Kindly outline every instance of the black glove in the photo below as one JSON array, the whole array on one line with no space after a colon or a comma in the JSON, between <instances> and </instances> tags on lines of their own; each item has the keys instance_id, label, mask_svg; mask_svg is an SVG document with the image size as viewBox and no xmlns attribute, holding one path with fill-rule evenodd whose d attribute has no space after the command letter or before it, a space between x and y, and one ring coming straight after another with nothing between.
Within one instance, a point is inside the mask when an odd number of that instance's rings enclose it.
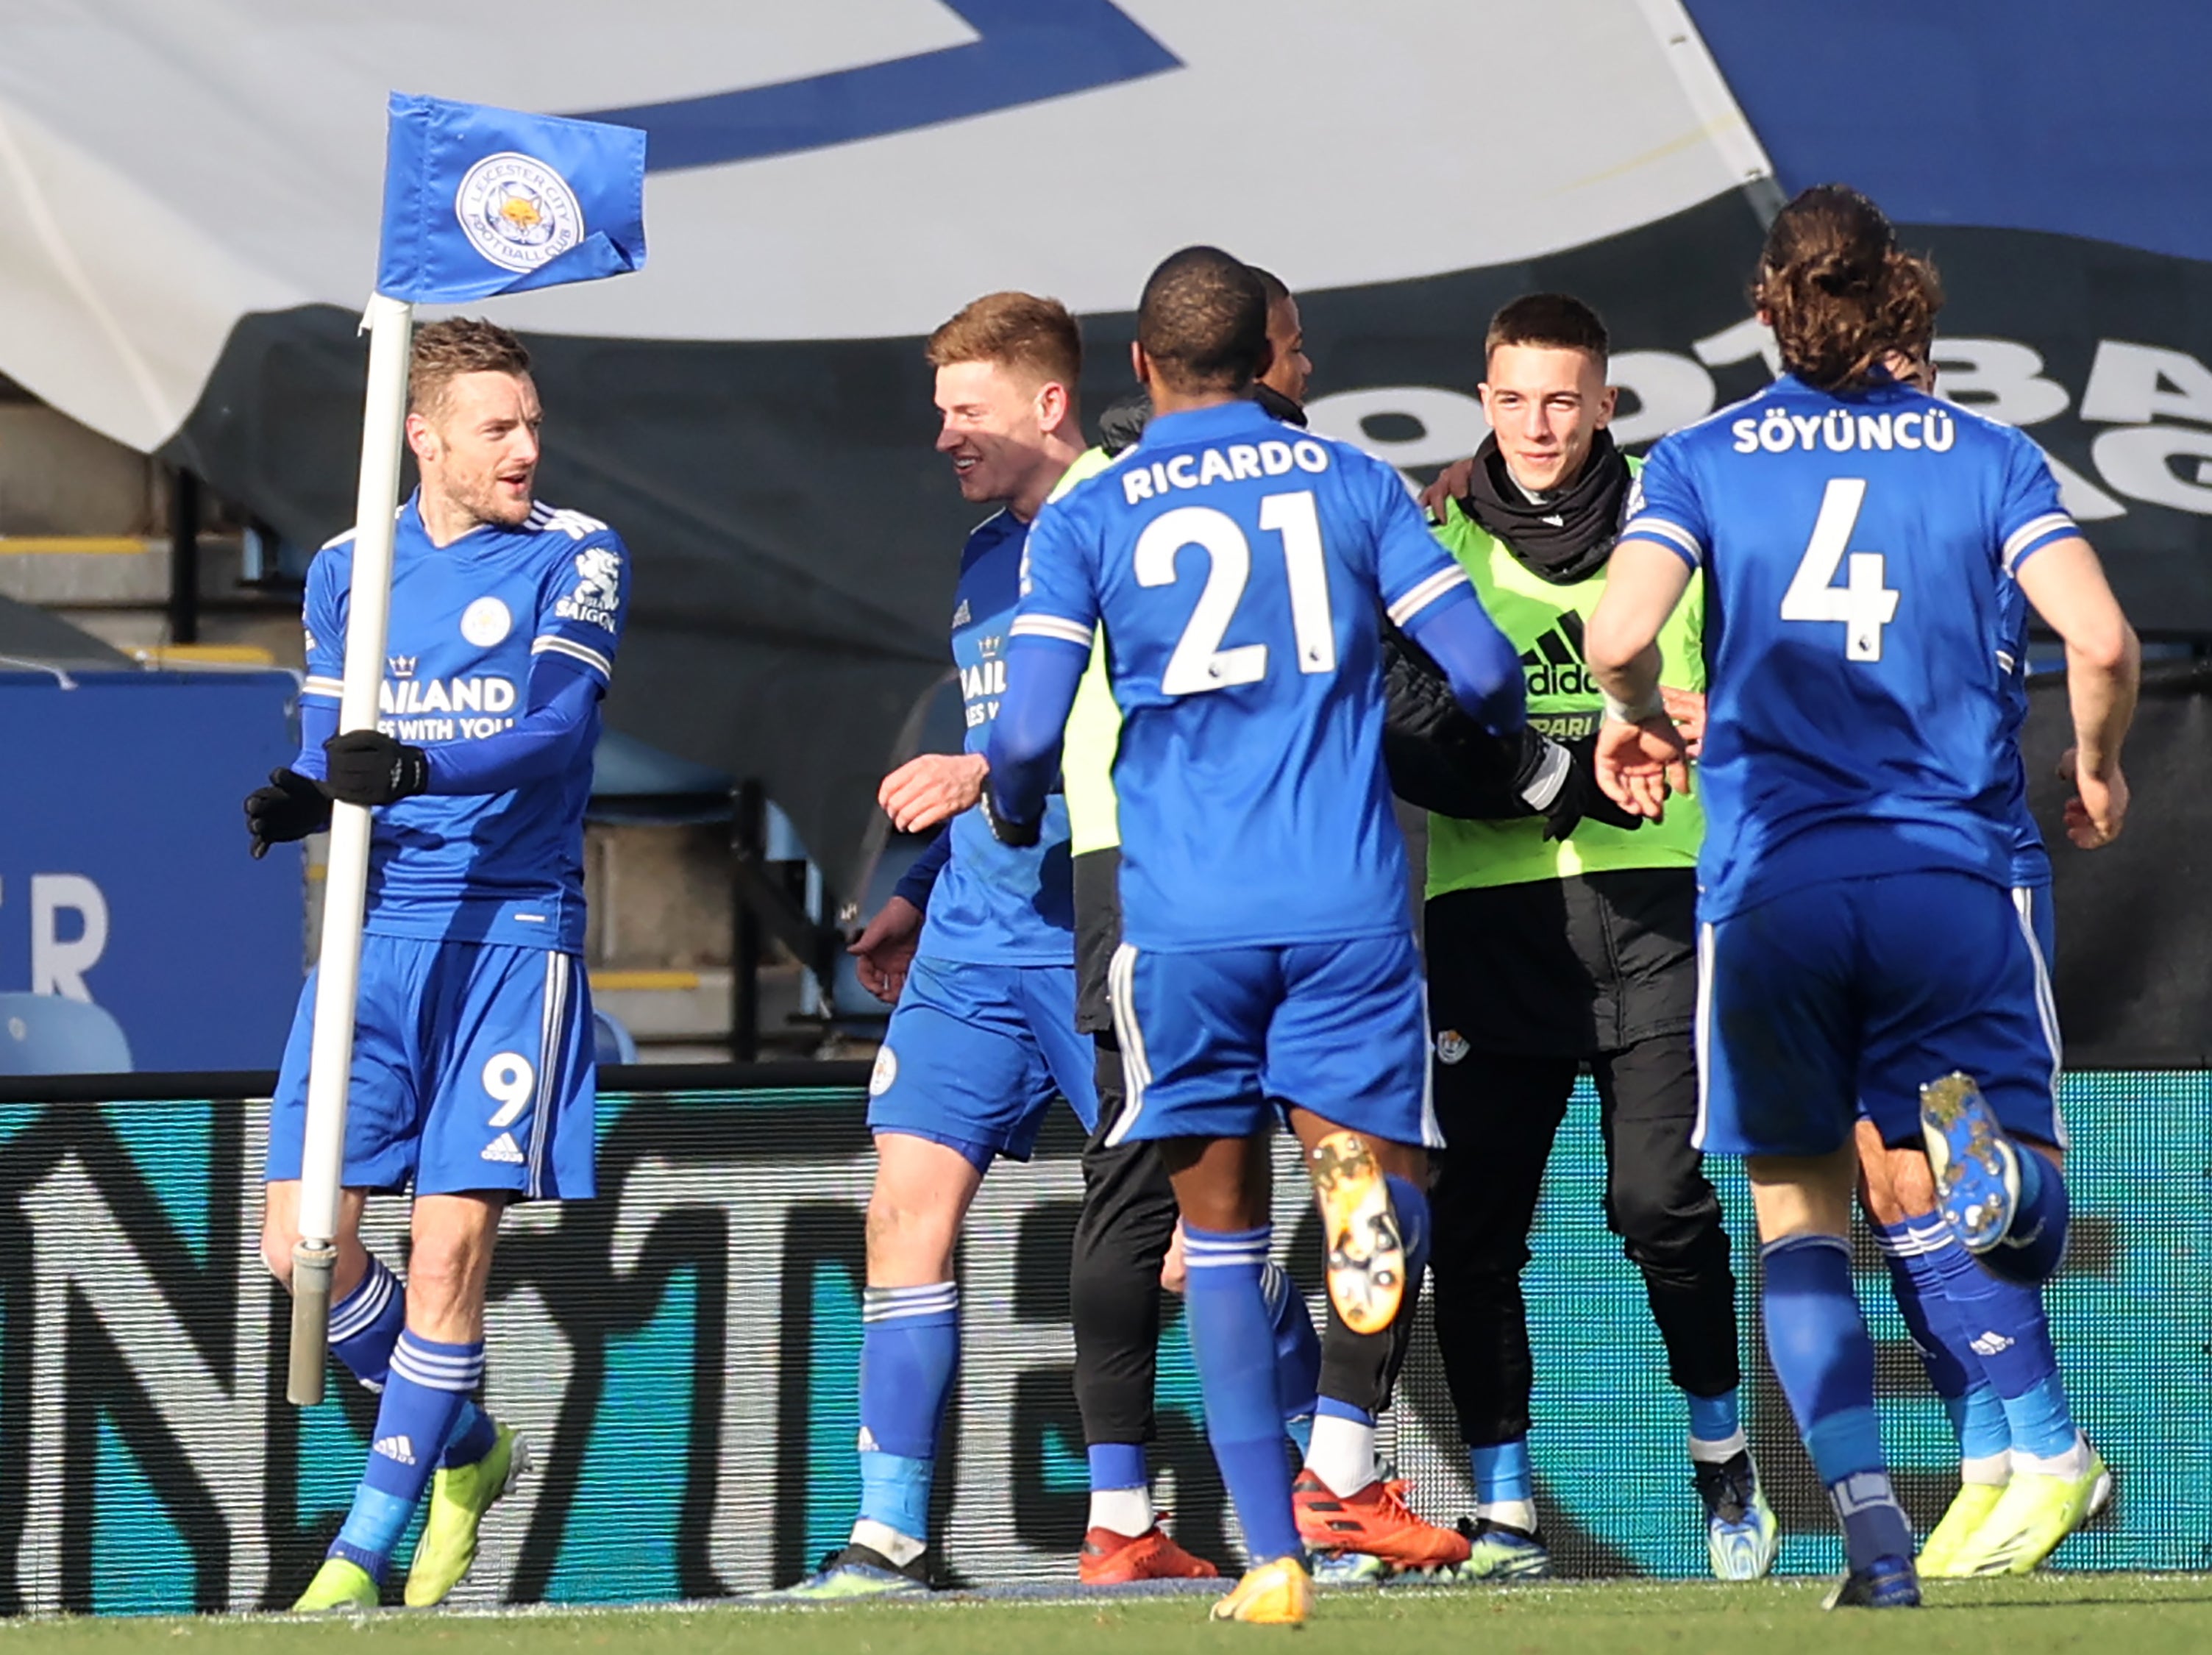
<instances>
[{"instance_id":1,"label":"black glove","mask_svg":"<svg viewBox=\"0 0 2212 1655\"><path fill-rule=\"evenodd\" d=\"M422 749L404 745L375 729L340 733L324 743L327 765L326 791L333 799L362 806L383 806L428 791L430 764Z\"/></svg>"},{"instance_id":2,"label":"black glove","mask_svg":"<svg viewBox=\"0 0 2212 1655\"><path fill-rule=\"evenodd\" d=\"M1545 818L1544 839L1564 841L1585 820L1629 831L1639 828L1644 819L1625 811L1596 783L1594 763L1595 734L1560 744L1530 730L1524 730L1523 764L1516 779L1516 791L1527 809Z\"/></svg>"},{"instance_id":3,"label":"black glove","mask_svg":"<svg viewBox=\"0 0 2212 1655\"><path fill-rule=\"evenodd\" d=\"M1595 735L1563 745L1528 725L1512 737L1492 737L1461 708L1442 670L1417 642L1385 621L1382 642L1386 705L1383 751L1394 792L1408 803L1441 815L1467 820L1493 821L1544 816L1547 840L1565 840L1586 818L1629 830L1642 821L1621 809L1596 786L1593 763Z\"/></svg>"},{"instance_id":4,"label":"black glove","mask_svg":"<svg viewBox=\"0 0 2212 1655\"><path fill-rule=\"evenodd\" d=\"M1013 848L1033 848L1041 841L1042 819L1026 824L1007 821L1000 816L994 805L992 790L987 782L981 795L981 806L985 820L995 839L1000 843Z\"/></svg>"},{"instance_id":5,"label":"black glove","mask_svg":"<svg viewBox=\"0 0 2212 1655\"><path fill-rule=\"evenodd\" d=\"M330 799L313 779L282 767L270 773L270 785L256 790L243 802L252 839L251 854L256 860L263 858L272 845L295 841L328 827L331 812Z\"/></svg>"}]
</instances>

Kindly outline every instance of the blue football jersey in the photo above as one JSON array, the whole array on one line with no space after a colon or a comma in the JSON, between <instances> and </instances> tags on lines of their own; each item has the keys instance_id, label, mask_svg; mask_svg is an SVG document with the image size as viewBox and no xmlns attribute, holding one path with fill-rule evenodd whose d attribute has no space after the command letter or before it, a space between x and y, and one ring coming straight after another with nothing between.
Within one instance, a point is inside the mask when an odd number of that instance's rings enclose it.
<instances>
[{"instance_id":1,"label":"blue football jersey","mask_svg":"<svg viewBox=\"0 0 2212 1655\"><path fill-rule=\"evenodd\" d=\"M920 951L935 958L977 963L1070 965L1073 964L1072 866L1065 799L1056 792L1050 798L1038 846L1018 850L998 842L978 809L968 811L952 821L951 856L929 898ZM1003 510L971 530L963 549L950 637L965 710L964 751L984 753L1006 686L1006 652L1018 597L1024 542L1030 526Z\"/></svg>"},{"instance_id":2,"label":"blue football jersey","mask_svg":"<svg viewBox=\"0 0 2212 1655\"><path fill-rule=\"evenodd\" d=\"M2041 833L2028 806L2026 765L2020 742L2028 712L2027 602L2017 582L2008 578L2000 585L1999 631L1996 656L2004 690L2006 709L2002 737L2008 761L2007 785L2008 812L2012 826L2010 884L2015 887L2048 885L2052 870Z\"/></svg>"},{"instance_id":3,"label":"blue football jersey","mask_svg":"<svg viewBox=\"0 0 2212 1655\"><path fill-rule=\"evenodd\" d=\"M2016 826L2010 786L2018 765L2014 693L1999 658L2009 573L2044 546L2075 532L2043 454L2021 432L1891 382L1852 395L1829 395L1786 376L1759 396L1661 440L1643 470L1622 539L1651 539L1705 570L1709 723L1698 773L1708 824L1700 866L1702 918L1719 919L1794 883L1917 870L1952 868L2008 884Z\"/></svg>"},{"instance_id":4,"label":"blue football jersey","mask_svg":"<svg viewBox=\"0 0 2212 1655\"><path fill-rule=\"evenodd\" d=\"M1121 888L1127 940L1142 949L1182 951L1346 939L1406 931L1410 923L1404 849L1382 766L1379 617L1385 610L1401 626L1466 585L1466 575L1431 537L1396 473L1357 448L1288 427L1243 402L1155 417L1135 447L1042 512L1030 536L1026 592L1015 632L1087 646L1103 621L1114 695L1124 716L1114 772L1121 827Z\"/></svg>"},{"instance_id":5,"label":"blue football jersey","mask_svg":"<svg viewBox=\"0 0 2212 1655\"><path fill-rule=\"evenodd\" d=\"M379 729L401 742L428 749L483 739L512 728L527 708L527 681L536 655L556 652L605 682L610 678L629 597L628 555L617 534L597 519L538 504L520 528L481 526L443 549L431 543L412 497L398 512L385 670L379 692ZM579 951L584 944L582 832L599 717L595 703L579 761L564 773L496 795L414 796L374 811L366 930L377 935L485 942ZM323 548L308 571L305 605L307 672L303 697L337 708L342 694L354 537L349 531Z\"/></svg>"}]
</instances>

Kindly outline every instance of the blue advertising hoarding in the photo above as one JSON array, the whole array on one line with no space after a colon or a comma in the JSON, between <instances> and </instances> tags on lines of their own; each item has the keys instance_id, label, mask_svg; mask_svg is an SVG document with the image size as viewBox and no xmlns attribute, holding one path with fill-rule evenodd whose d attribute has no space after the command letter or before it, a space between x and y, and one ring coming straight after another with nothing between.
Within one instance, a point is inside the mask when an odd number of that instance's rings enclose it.
<instances>
[{"instance_id":1,"label":"blue advertising hoarding","mask_svg":"<svg viewBox=\"0 0 2212 1655\"><path fill-rule=\"evenodd\" d=\"M602 1098L600 1198L514 1209L503 1229L488 1313L487 1404L533 1439L539 1469L487 1519L480 1562L453 1602L655 1602L753 1591L792 1580L845 1537L859 1494L854 1451L864 1212L872 1161L859 1083L611 1095ZM263 1106L234 1100L0 1106L0 1485L21 1494L0 1504L0 1612L141 1612L283 1607L302 1587L341 1519L367 1451L378 1399L342 1378L307 1411L283 1403L284 1309L256 1250ZM2201 1569L2212 1561L2212 1391L2202 1353L2212 1293L2211 1074L2136 1071L2069 1076L2076 1240L2048 1299L2070 1392L2119 1482L2114 1507L2057 1554L2061 1569ZM1634 1271L1604 1228L1602 1152L1585 1082L1555 1154L1527 1279L1539 1371L1534 1442L1540 1509L1561 1573L1699 1577L1706 1568L1703 1522L1683 1457L1684 1423ZM1030 1166L1000 1167L978 1197L960 1256L963 1360L941 1456L937 1516L945 1576L975 1584L1072 1584L1086 1502L1066 1292L1067 1247L1080 1197L1079 1133L1061 1122ZM1841 1566L1832 1519L1760 1354L1747 1189L1735 1162L1716 1167L1737 1254L1750 1434L1785 1532L1783 1571L1826 1573ZM1955 1486L1955 1452L1891 1306L1880 1262L1862 1245L1858 1278L1878 1342L1884 1434L1902 1497L1924 1533ZM1233 1566L1236 1533L1206 1447L1187 1342L1173 1306L1164 1333L1156 1494L1193 1549ZM1425 1515L1446 1521L1468 1509L1467 1472L1431 1338L1419 1327L1384 1435ZM1286 1138L1277 1183L1278 1246L1318 1311L1319 1242ZM374 1198L363 1232L373 1251L402 1263L404 1203Z\"/></svg>"},{"instance_id":2,"label":"blue advertising hoarding","mask_svg":"<svg viewBox=\"0 0 2212 1655\"><path fill-rule=\"evenodd\" d=\"M303 974L303 864L298 846L278 846L258 863L249 858L240 800L296 751L290 715L298 681L284 672L0 672L0 731L4 731L8 780L0 789L0 990L92 1001L118 1019L139 1070L234 1070L265 1068L279 1057Z\"/></svg>"}]
</instances>

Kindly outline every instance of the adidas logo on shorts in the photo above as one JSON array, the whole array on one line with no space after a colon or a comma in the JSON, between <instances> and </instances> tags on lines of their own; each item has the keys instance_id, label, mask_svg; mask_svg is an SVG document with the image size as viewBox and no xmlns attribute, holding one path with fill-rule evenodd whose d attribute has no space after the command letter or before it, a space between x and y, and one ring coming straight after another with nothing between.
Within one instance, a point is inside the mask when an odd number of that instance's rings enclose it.
<instances>
[{"instance_id":1,"label":"adidas logo on shorts","mask_svg":"<svg viewBox=\"0 0 2212 1655\"><path fill-rule=\"evenodd\" d=\"M1978 1335L1970 1341L1971 1347L1977 1354L1986 1357L2000 1354L2012 1347L2015 1342L2013 1338L1990 1330Z\"/></svg>"},{"instance_id":2,"label":"adidas logo on shorts","mask_svg":"<svg viewBox=\"0 0 2212 1655\"><path fill-rule=\"evenodd\" d=\"M481 1152L481 1158L486 1161L507 1164L522 1164L526 1158L510 1133L503 1131Z\"/></svg>"},{"instance_id":3,"label":"adidas logo on shorts","mask_svg":"<svg viewBox=\"0 0 2212 1655\"><path fill-rule=\"evenodd\" d=\"M374 1444L373 1452L403 1464L412 1465L416 1464L410 1437L402 1434L379 1439Z\"/></svg>"}]
</instances>

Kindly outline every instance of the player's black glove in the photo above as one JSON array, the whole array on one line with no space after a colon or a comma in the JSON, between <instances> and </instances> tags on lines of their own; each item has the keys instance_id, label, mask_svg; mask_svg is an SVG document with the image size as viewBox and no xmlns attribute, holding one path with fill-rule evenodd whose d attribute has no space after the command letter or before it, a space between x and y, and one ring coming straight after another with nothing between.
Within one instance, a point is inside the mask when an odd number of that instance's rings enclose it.
<instances>
[{"instance_id":1,"label":"player's black glove","mask_svg":"<svg viewBox=\"0 0 2212 1655\"><path fill-rule=\"evenodd\" d=\"M1595 732L1561 744L1528 730L1522 735L1563 757L1563 767L1547 754L1533 753L1524 746L1523 765L1516 779L1521 797L1529 809L1545 818L1544 839L1565 840L1584 820L1632 832L1644 819L1623 810L1597 785L1594 763ZM1550 789L1549 776L1556 767L1559 775L1556 791Z\"/></svg>"},{"instance_id":2,"label":"player's black glove","mask_svg":"<svg viewBox=\"0 0 2212 1655\"><path fill-rule=\"evenodd\" d=\"M362 806L383 806L428 791L430 776L428 758L422 749L404 744L377 730L362 730L335 735L325 743L327 767L326 790L333 799Z\"/></svg>"},{"instance_id":3,"label":"player's black glove","mask_svg":"<svg viewBox=\"0 0 2212 1655\"><path fill-rule=\"evenodd\" d=\"M1007 821L999 815L994 805L991 787L987 784L981 793L981 807L985 820L995 839L1000 843L1013 848L1033 848L1041 841L1042 819L1026 824Z\"/></svg>"},{"instance_id":4,"label":"player's black glove","mask_svg":"<svg viewBox=\"0 0 2212 1655\"><path fill-rule=\"evenodd\" d=\"M331 801L313 779L282 767L270 773L270 784L248 794L243 804L252 837L251 854L256 860L263 858L272 845L295 841L329 826Z\"/></svg>"},{"instance_id":5,"label":"player's black glove","mask_svg":"<svg viewBox=\"0 0 2212 1655\"><path fill-rule=\"evenodd\" d=\"M1595 785L1593 761L1595 736L1562 744L1527 726L1515 737L1495 737L1461 709L1443 670L1417 642L1386 622L1382 637L1385 694L1384 755L1394 791L1409 803L1456 819L1498 821L1543 816L1547 840L1565 840L1585 818L1632 830L1642 821L1620 809Z\"/></svg>"}]
</instances>

